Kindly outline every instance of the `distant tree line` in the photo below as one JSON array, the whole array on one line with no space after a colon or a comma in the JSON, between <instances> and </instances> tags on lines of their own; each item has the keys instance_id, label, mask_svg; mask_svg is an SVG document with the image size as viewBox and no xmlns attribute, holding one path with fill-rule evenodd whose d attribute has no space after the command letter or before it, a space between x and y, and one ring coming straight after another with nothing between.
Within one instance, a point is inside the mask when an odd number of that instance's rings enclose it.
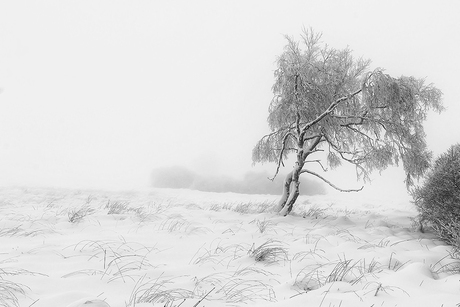
<instances>
[{"instance_id":1,"label":"distant tree line","mask_svg":"<svg viewBox=\"0 0 460 307\"><path fill-rule=\"evenodd\" d=\"M270 173L266 172L247 172L242 179L238 180L227 176L217 176L213 177L201 175L182 166L172 166L170 167L163 167L154 169L151 174L151 183L153 187L164 188L190 189L208 192L230 192L248 194L266 194L277 195L282 191L283 183L283 177L278 177L272 181L268 179ZM304 188L301 194L308 195L326 194L324 185L320 182L307 179L302 179L302 185Z\"/></svg>"}]
</instances>

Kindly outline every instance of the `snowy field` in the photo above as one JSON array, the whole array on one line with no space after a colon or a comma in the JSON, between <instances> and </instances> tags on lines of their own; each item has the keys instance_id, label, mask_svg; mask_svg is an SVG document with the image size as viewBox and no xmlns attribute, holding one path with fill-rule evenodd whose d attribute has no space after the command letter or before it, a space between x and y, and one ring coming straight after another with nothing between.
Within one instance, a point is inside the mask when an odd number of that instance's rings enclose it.
<instances>
[{"instance_id":1,"label":"snowy field","mask_svg":"<svg viewBox=\"0 0 460 307\"><path fill-rule=\"evenodd\" d=\"M358 197L354 194L339 194L332 196L301 196L292 216L280 217L272 212L277 196L208 193L185 190L154 189L136 192L115 192L80 190L5 188L0 190L0 306L73 307L180 306L184 307L245 306L309 306L313 307L352 306L401 306L452 307L460 305L460 276L457 263L450 257L452 249L430 235L417 232L413 222L416 212L408 200L399 201Z\"/></svg>"}]
</instances>

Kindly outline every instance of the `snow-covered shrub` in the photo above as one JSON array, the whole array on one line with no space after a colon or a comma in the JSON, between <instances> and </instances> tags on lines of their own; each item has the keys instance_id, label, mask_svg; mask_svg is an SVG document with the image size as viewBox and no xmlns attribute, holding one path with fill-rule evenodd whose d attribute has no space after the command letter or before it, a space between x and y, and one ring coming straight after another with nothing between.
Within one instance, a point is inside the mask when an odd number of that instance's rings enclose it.
<instances>
[{"instance_id":1,"label":"snow-covered shrub","mask_svg":"<svg viewBox=\"0 0 460 307\"><path fill-rule=\"evenodd\" d=\"M460 249L460 144L456 144L450 148L444 153L438 157L426 175L424 183L413 191L414 202L419 212L421 225L423 231L423 225L431 225L438 236L458 249Z\"/></svg>"}]
</instances>

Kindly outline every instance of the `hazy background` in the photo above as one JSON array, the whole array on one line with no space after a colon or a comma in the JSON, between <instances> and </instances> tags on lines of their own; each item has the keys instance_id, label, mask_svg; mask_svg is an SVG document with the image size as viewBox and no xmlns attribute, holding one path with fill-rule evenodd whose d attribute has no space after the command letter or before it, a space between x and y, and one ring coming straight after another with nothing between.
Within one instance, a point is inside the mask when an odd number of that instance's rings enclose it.
<instances>
[{"instance_id":1,"label":"hazy background","mask_svg":"<svg viewBox=\"0 0 460 307\"><path fill-rule=\"evenodd\" d=\"M391 76L410 75L432 82L444 92L444 103L448 110L441 115L431 115L426 126L429 145L437 155L460 140L460 89L458 85L460 44L459 1L153 1L1 1L0 9L0 185L32 185L83 188L140 188L149 186L159 170L185 168L195 176L240 181L251 176L272 175L276 165L252 166L251 151L258 139L268 132L267 118L276 59L286 43L285 34L299 37L303 26L323 32L323 41L337 48L351 47L356 55L372 59L372 68L383 67ZM403 173L394 168L376 176L369 193L404 193ZM361 186L353 181L354 172L326 173L326 178L335 179L345 188ZM290 171L291 165L287 164L284 171Z\"/></svg>"}]
</instances>

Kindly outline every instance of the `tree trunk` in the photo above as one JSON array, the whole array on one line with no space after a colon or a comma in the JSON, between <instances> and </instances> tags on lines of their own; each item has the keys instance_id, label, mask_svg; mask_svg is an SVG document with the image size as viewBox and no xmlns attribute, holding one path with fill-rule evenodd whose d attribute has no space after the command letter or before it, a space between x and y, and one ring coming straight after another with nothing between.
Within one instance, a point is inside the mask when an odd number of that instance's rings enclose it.
<instances>
[{"instance_id":1,"label":"tree trunk","mask_svg":"<svg viewBox=\"0 0 460 307\"><path fill-rule=\"evenodd\" d=\"M300 133L300 126L297 130L299 134L297 146L297 161L293 170L287 176L285 180L283 190L283 194L281 199L278 204L279 214L285 216L291 212L294 205L299 195L299 190L300 182L299 178L304 165L305 161L309 154L313 152L317 145L321 142L322 136L320 135L316 136L313 141L310 145L306 152L304 149L304 143L305 131ZM299 117L297 124L299 125Z\"/></svg>"},{"instance_id":2,"label":"tree trunk","mask_svg":"<svg viewBox=\"0 0 460 307\"><path fill-rule=\"evenodd\" d=\"M283 193L278 203L277 210L279 212L283 209L290 194L290 185L292 181L292 176L293 172L291 171L286 175L283 186Z\"/></svg>"},{"instance_id":3,"label":"tree trunk","mask_svg":"<svg viewBox=\"0 0 460 307\"><path fill-rule=\"evenodd\" d=\"M291 212L294 205L300 193L299 189L300 183L299 176L303 166L296 162L296 166L293 171L288 174L285 180L283 190L283 195L278 205L279 210L279 214L285 216Z\"/></svg>"}]
</instances>

